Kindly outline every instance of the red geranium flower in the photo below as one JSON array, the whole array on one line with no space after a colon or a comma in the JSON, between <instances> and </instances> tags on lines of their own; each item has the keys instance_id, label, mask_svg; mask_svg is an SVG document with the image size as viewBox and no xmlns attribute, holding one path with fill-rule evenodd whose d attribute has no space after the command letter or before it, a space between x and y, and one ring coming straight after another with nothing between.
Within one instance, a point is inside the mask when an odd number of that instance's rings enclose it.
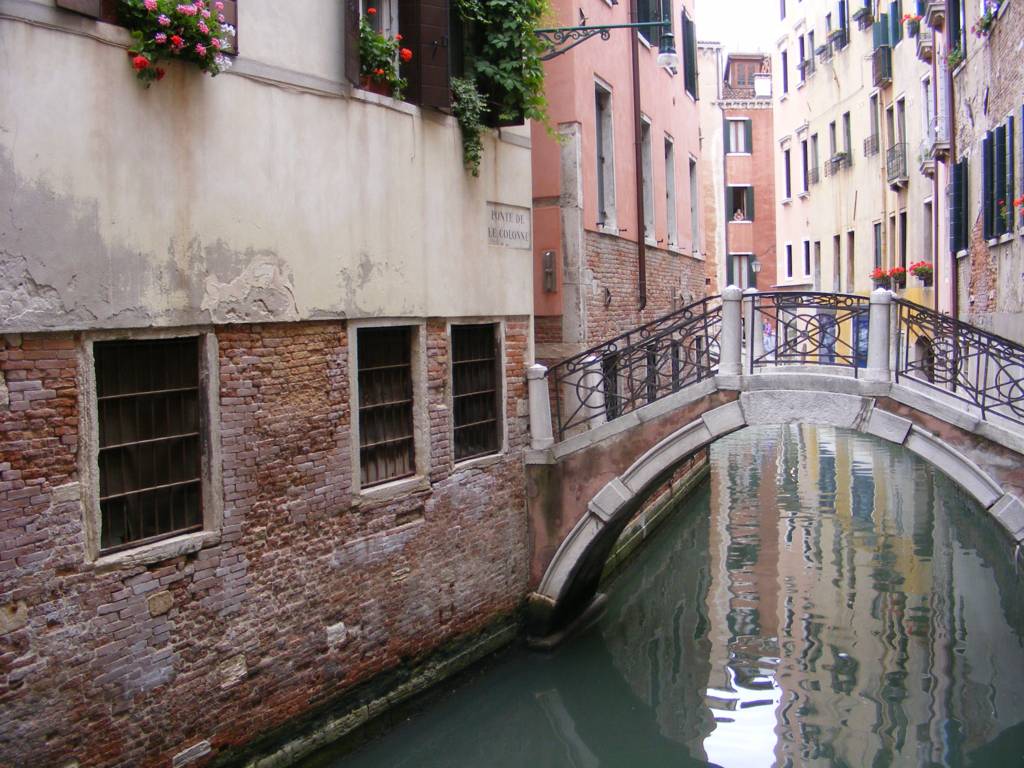
<instances>
[{"instance_id":1,"label":"red geranium flower","mask_svg":"<svg viewBox=\"0 0 1024 768\"><path fill-rule=\"evenodd\" d=\"M403 36L400 34L395 34L394 36L394 40L399 42L403 40Z\"/></svg>"},{"instance_id":2,"label":"red geranium flower","mask_svg":"<svg viewBox=\"0 0 1024 768\"><path fill-rule=\"evenodd\" d=\"M140 71L146 68L151 64L147 57L140 55L136 55L132 60L132 65L135 70Z\"/></svg>"},{"instance_id":3,"label":"red geranium flower","mask_svg":"<svg viewBox=\"0 0 1024 768\"><path fill-rule=\"evenodd\" d=\"M171 38L171 42L173 46L178 47L182 47L184 42L183 38L178 35L173 35Z\"/></svg>"},{"instance_id":4,"label":"red geranium flower","mask_svg":"<svg viewBox=\"0 0 1024 768\"><path fill-rule=\"evenodd\" d=\"M376 14L377 13L377 9L372 7L368 8L367 7L366 13L371 16Z\"/></svg>"},{"instance_id":5,"label":"red geranium flower","mask_svg":"<svg viewBox=\"0 0 1024 768\"><path fill-rule=\"evenodd\" d=\"M407 48L400 48L399 55L400 59L404 62L409 62L413 58L413 54L411 50Z\"/></svg>"}]
</instances>

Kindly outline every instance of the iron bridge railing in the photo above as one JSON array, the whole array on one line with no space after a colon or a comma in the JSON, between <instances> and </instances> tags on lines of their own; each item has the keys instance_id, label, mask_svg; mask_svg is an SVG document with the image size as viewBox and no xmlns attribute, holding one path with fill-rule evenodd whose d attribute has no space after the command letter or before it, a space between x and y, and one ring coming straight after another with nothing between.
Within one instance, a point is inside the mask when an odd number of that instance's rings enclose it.
<instances>
[{"instance_id":1,"label":"iron bridge railing","mask_svg":"<svg viewBox=\"0 0 1024 768\"><path fill-rule=\"evenodd\" d=\"M747 334L747 358L751 374L757 367L787 365L820 365L850 368L856 377L867 361L869 299L864 296L818 292L767 292L752 295L749 300L753 310L751 329Z\"/></svg>"},{"instance_id":2,"label":"iron bridge railing","mask_svg":"<svg viewBox=\"0 0 1024 768\"><path fill-rule=\"evenodd\" d=\"M914 303L896 298L897 355L894 365L895 380L908 379L938 391L977 408L984 420L996 415L1018 424L1024 424L1024 346Z\"/></svg>"},{"instance_id":3,"label":"iron bridge railing","mask_svg":"<svg viewBox=\"0 0 1024 768\"><path fill-rule=\"evenodd\" d=\"M554 422L558 439L563 440L573 432L623 415L714 374L718 369L721 316L720 296L713 296L701 300L570 357L551 367L547 375L552 398Z\"/></svg>"}]
</instances>

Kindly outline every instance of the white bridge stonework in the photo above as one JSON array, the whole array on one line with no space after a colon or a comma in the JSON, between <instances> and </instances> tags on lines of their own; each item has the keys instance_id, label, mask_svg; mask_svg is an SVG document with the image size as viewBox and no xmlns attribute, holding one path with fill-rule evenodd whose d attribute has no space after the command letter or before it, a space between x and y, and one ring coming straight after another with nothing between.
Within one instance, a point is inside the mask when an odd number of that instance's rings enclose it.
<instances>
[{"instance_id":1,"label":"white bridge stonework","mask_svg":"<svg viewBox=\"0 0 1024 768\"><path fill-rule=\"evenodd\" d=\"M723 297L722 360L719 370L734 371L697 382L650 404L557 443L553 443L543 372L531 371L531 420L536 425L534 449L528 456L534 589L529 601L528 622L531 635L542 638L566 626L591 601L599 583L601 568L620 532L658 486L686 459L725 435L748 426L805 423L850 429L904 446L949 476L998 521L1014 547L1024 542L1024 428L1009 421L982 420L962 403L907 379L892 382L887 367L889 343L887 301L873 295L871 323L868 376L856 379L850 370L820 366L785 366L744 374L739 346L738 301L730 308L727 288ZM737 332L729 333L730 318Z\"/></svg>"}]
</instances>

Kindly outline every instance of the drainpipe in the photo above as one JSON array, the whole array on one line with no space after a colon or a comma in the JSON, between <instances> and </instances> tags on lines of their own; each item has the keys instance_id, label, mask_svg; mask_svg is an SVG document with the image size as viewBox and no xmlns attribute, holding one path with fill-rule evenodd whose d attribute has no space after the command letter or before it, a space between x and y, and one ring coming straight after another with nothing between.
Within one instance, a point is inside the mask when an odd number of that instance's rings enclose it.
<instances>
[{"instance_id":1,"label":"drainpipe","mask_svg":"<svg viewBox=\"0 0 1024 768\"><path fill-rule=\"evenodd\" d=\"M952 170L957 158L955 94L952 69L947 64L946 73L947 101L949 138L950 144L948 170ZM951 253L951 314L954 319L959 319L960 315L959 306L959 280L957 264L957 253ZM952 41L952 34L947 13L944 22L947 44L946 52L952 51L952 45L960 41ZM938 280L936 276L933 284L938 294ZM947 236L947 248L950 240Z\"/></svg>"},{"instance_id":2,"label":"drainpipe","mask_svg":"<svg viewBox=\"0 0 1024 768\"><path fill-rule=\"evenodd\" d=\"M637 247L639 296L638 311L644 310L647 303L645 220L643 180L642 134L639 64L639 43L636 29L630 29L634 124L635 151L636 219L636 237ZM632 23L639 23L637 0L630 0L630 19Z\"/></svg>"},{"instance_id":3,"label":"drainpipe","mask_svg":"<svg viewBox=\"0 0 1024 768\"><path fill-rule=\"evenodd\" d=\"M935 254L933 281L933 309L937 315L939 311L941 290L939 281L938 268L940 248L939 239L940 193L938 167L936 165L933 171L933 200L932 211L933 219L932 223L933 231L932 236L933 250ZM938 70L938 55L935 50L935 35L933 30L932 88L935 93L934 99L936 130L939 119L939 104L938 91L939 87L945 87L945 83L940 85L937 78Z\"/></svg>"}]
</instances>

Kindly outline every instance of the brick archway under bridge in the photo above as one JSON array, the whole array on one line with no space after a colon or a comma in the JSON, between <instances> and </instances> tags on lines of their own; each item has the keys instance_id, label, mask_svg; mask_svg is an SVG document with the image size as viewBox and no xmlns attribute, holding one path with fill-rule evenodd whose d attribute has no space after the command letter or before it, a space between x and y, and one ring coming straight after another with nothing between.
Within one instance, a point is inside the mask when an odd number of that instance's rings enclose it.
<instances>
[{"instance_id":1,"label":"brick archway under bridge","mask_svg":"<svg viewBox=\"0 0 1024 768\"><path fill-rule=\"evenodd\" d=\"M531 545L531 593L528 600L527 629L531 638L551 637L565 628L589 605L596 594L604 565L621 532L650 496L683 462L724 435L754 425L815 424L855 430L904 446L949 476L998 521L1007 535L1007 546L1020 546L1024 541L1024 428L1017 423L983 419L958 402L913 381L854 377L849 371L824 367L772 368L744 375L739 365L730 373L726 363L728 341L723 337L722 366L726 370L554 444L537 446L528 456L528 505ZM548 393L531 399L531 408Z\"/></svg>"}]
</instances>

